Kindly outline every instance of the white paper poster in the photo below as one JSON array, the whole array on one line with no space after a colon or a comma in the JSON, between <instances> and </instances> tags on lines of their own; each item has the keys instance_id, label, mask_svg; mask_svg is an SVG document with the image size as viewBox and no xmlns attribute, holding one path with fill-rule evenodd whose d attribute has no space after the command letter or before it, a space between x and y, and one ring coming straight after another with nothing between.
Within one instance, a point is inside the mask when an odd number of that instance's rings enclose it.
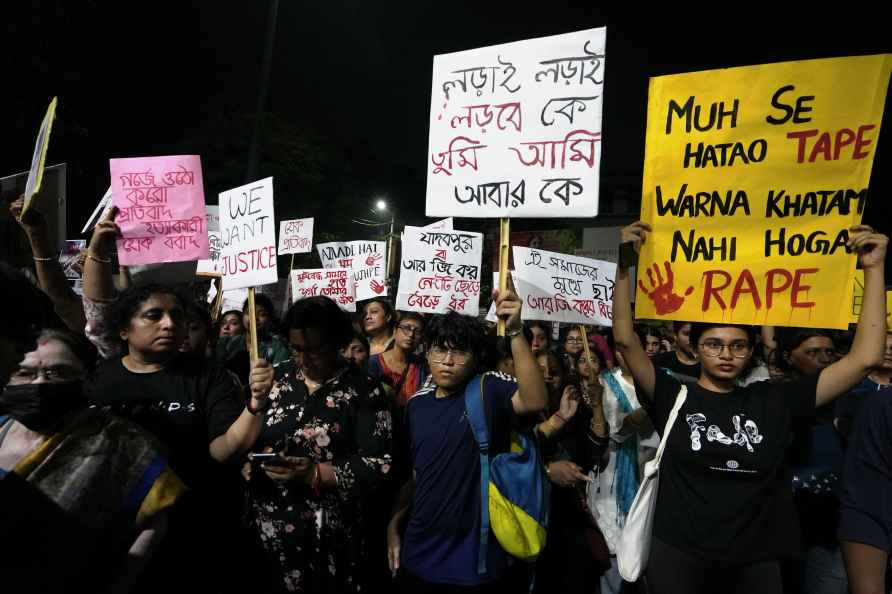
<instances>
[{"instance_id":1,"label":"white paper poster","mask_svg":"<svg viewBox=\"0 0 892 594\"><path fill-rule=\"evenodd\" d=\"M385 242L359 240L348 242L332 242L317 245L317 250L324 268L346 268L351 270L354 283L356 300L360 301L386 295L386 277Z\"/></svg>"},{"instance_id":2,"label":"white paper poster","mask_svg":"<svg viewBox=\"0 0 892 594\"><path fill-rule=\"evenodd\" d=\"M268 177L218 194L221 231L221 254L219 266L223 275L223 291L278 282L273 199L273 177Z\"/></svg>"},{"instance_id":3,"label":"white paper poster","mask_svg":"<svg viewBox=\"0 0 892 594\"><path fill-rule=\"evenodd\" d=\"M312 248L314 218L305 218L303 219L289 220L280 222L278 251L279 255L306 253L310 252Z\"/></svg>"},{"instance_id":4,"label":"white paper poster","mask_svg":"<svg viewBox=\"0 0 892 594\"><path fill-rule=\"evenodd\" d=\"M456 231L439 231L407 226L403 234L402 258L396 309L403 311L415 311L425 313L444 313L450 310L476 317L479 312L479 302L481 283L481 262L483 246L483 236L479 233Z\"/></svg>"},{"instance_id":5,"label":"white paper poster","mask_svg":"<svg viewBox=\"0 0 892 594\"><path fill-rule=\"evenodd\" d=\"M291 270L291 291L293 303L308 297L319 296L329 297L344 310L350 312L356 312L356 298L351 270L344 268L325 268L319 269Z\"/></svg>"},{"instance_id":6,"label":"white paper poster","mask_svg":"<svg viewBox=\"0 0 892 594\"><path fill-rule=\"evenodd\" d=\"M435 56L433 67L426 204L426 216L498 217L591 217L597 215L602 132L601 128L604 86L606 27Z\"/></svg>"},{"instance_id":7,"label":"white paper poster","mask_svg":"<svg viewBox=\"0 0 892 594\"><path fill-rule=\"evenodd\" d=\"M514 246L515 286L523 302L522 316L523 320L539 320L591 325L612 326L612 303L616 264L602 261L541 250Z\"/></svg>"}]
</instances>

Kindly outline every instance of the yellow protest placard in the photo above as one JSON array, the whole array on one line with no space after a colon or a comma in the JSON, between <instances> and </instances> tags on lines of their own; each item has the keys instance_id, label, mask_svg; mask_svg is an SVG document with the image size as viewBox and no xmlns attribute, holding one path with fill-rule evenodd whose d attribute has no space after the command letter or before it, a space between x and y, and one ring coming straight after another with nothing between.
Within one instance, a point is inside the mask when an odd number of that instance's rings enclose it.
<instances>
[{"instance_id":1,"label":"yellow protest placard","mask_svg":"<svg viewBox=\"0 0 892 594\"><path fill-rule=\"evenodd\" d=\"M657 77L650 80L641 219L654 226L639 258L636 314L639 318L808 327L844 328L849 322L855 256L846 252L847 229L861 220L882 117L892 55L883 55L790 62Z\"/></svg>"},{"instance_id":2,"label":"yellow protest placard","mask_svg":"<svg viewBox=\"0 0 892 594\"><path fill-rule=\"evenodd\" d=\"M850 318L850 323L857 323L860 318L864 292L864 274L862 269L856 269L853 281L853 295L851 303ZM886 326L887 330L892 331L892 291L886 291Z\"/></svg>"},{"instance_id":3,"label":"yellow protest placard","mask_svg":"<svg viewBox=\"0 0 892 594\"><path fill-rule=\"evenodd\" d=\"M26 184L22 214L26 213L30 206L33 198L40 190L42 182L48 145L56 110L57 100L55 96L50 103L41 124L36 141L30 170Z\"/></svg>"}]
</instances>

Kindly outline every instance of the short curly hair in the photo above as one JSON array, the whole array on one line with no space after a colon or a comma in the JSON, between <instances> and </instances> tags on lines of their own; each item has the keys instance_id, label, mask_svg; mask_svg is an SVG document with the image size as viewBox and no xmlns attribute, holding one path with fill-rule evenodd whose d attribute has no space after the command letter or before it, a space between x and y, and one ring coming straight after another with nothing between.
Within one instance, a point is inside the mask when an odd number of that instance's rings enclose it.
<instances>
[{"instance_id":1,"label":"short curly hair","mask_svg":"<svg viewBox=\"0 0 892 594\"><path fill-rule=\"evenodd\" d=\"M160 284L151 283L130 288L123 292L114 304L110 314L110 329L117 334L129 328L132 318L144 303L154 295L172 295L178 302L186 313L191 300L179 290L173 287Z\"/></svg>"}]
</instances>

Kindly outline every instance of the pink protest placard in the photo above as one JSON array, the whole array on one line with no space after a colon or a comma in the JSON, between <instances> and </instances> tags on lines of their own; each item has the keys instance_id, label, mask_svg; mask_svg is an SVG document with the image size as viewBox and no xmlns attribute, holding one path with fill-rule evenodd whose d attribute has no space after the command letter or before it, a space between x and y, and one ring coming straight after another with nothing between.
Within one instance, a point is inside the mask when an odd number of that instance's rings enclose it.
<instances>
[{"instance_id":1,"label":"pink protest placard","mask_svg":"<svg viewBox=\"0 0 892 594\"><path fill-rule=\"evenodd\" d=\"M110 159L112 201L119 211L115 220L122 232L122 236L117 242L119 264L125 265L188 261L210 258L200 157L196 155L173 156Z\"/></svg>"}]
</instances>

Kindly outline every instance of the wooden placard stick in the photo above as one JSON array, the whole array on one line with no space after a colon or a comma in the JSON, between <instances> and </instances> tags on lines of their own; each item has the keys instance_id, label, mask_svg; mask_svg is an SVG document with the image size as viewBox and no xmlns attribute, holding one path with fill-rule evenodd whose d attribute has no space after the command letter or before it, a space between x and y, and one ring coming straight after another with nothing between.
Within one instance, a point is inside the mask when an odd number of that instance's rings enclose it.
<instances>
[{"instance_id":1,"label":"wooden placard stick","mask_svg":"<svg viewBox=\"0 0 892 594\"><path fill-rule=\"evenodd\" d=\"M258 343L256 321L255 294L255 288L251 286L248 290L248 298L249 330L249 348L250 360L252 364L259 358Z\"/></svg>"},{"instance_id":2,"label":"wooden placard stick","mask_svg":"<svg viewBox=\"0 0 892 594\"><path fill-rule=\"evenodd\" d=\"M508 288L508 276L510 241L510 219L506 217L500 218L499 270L499 294L502 295ZM497 336L505 336L505 320L499 317L497 328Z\"/></svg>"}]
</instances>

